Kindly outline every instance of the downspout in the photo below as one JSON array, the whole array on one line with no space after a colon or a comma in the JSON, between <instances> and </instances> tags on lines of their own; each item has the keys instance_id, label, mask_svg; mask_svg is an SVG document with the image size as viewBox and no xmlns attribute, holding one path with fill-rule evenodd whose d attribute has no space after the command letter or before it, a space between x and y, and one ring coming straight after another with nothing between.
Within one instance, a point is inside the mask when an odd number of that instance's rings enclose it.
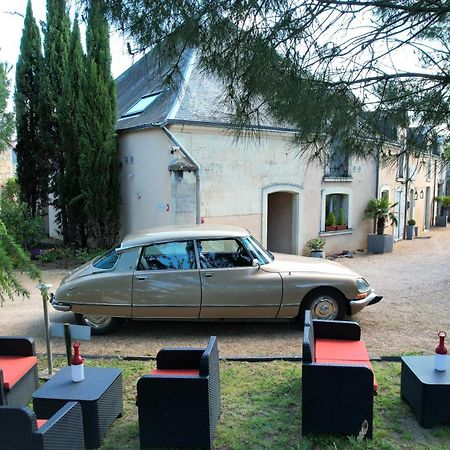
<instances>
[{"instance_id":1,"label":"downspout","mask_svg":"<svg viewBox=\"0 0 450 450\"><path fill-rule=\"evenodd\" d=\"M178 140L167 128L164 124L159 125L163 131L169 138L180 150L187 159L194 165L196 169L195 168L194 174L196 178L196 224L201 224L201 211L200 213L201 205L200 172L200 166L196 160L190 154Z\"/></svg>"}]
</instances>

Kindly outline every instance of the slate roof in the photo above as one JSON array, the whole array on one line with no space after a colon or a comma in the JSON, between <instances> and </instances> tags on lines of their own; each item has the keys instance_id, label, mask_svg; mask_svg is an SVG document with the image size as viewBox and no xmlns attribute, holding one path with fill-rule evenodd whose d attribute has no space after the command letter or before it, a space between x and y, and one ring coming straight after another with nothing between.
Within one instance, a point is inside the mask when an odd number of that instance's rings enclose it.
<instances>
[{"instance_id":1,"label":"slate roof","mask_svg":"<svg viewBox=\"0 0 450 450\"><path fill-rule=\"evenodd\" d=\"M205 125L228 126L232 124L232 110L223 103L224 86L217 76L204 72L198 63L197 52L193 49L188 49L183 54L179 63L179 70L167 84L167 75L173 66L170 62L161 63L154 50L149 52L116 79L118 110L117 131L123 131L141 128L152 128L160 124L185 123ZM161 95L140 114L122 118L121 116L140 100L144 96L161 91ZM289 127L284 127L267 117L258 125L263 129L267 128L272 129L294 131Z\"/></svg>"}]
</instances>

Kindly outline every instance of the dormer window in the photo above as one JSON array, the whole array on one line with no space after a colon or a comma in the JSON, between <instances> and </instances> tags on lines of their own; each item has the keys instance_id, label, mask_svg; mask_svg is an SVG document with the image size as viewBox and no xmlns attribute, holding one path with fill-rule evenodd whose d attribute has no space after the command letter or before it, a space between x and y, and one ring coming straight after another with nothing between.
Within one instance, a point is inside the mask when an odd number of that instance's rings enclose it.
<instances>
[{"instance_id":1,"label":"dormer window","mask_svg":"<svg viewBox=\"0 0 450 450\"><path fill-rule=\"evenodd\" d=\"M161 92L156 92L158 93L154 93L144 96L121 116L122 118L140 114L141 113L150 105L154 102Z\"/></svg>"}]
</instances>

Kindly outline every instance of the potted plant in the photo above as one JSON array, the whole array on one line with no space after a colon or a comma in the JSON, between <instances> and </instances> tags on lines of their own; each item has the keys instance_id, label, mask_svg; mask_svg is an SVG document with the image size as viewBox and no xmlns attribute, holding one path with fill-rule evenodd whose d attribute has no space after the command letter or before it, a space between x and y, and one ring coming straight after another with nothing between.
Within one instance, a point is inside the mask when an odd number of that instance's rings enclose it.
<instances>
[{"instance_id":1,"label":"potted plant","mask_svg":"<svg viewBox=\"0 0 450 450\"><path fill-rule=\"evenodd\" d=\"M413 219L409 219L407 223L406 232L406 239L408 240L412 240L414 237L414 232L416 221Z\"/></svg>"},{"instance_id":2,"label":"potted plant","mask_svg":"<svg viewBox=\"0 0 450 450\"><path fill-rule=\"evenodd\" d=\"M440 227L445 227L447 226L448 218L448 210L450 206L450 196L441 196L439 197L435 197L434 200L438 202L438 209L439 213L435 218L435 226Z\"/></svg>"},{"instance_id":3,"label":"potted plant","mask_svg":"<svg viewBox=\"0 0 450 450\"><path fill-rule=\"evenodd\" d=\"M387 221L394 225L397 225L397 218L395 214L392 210L397 204L389 204L388 199L384 198L379 199L375 198L370 200L364 214L364 219L373 219L376 223L376 234L370 234L368 237L368 252L375 253L387 253L393 251L393 234L385 235L384 231Z\"/></svg>"},{"instance_id":4,"label":"potted plant","mask_svg":"<svg viewBox=\"0 0 450 450\"><path fill-rule=\"evenodd\" d=\"M321 258L325 258L325 254L323 250L325 243L325 239L321 238L317 238L313 239L310 239L306 244L308 248L310 251L310 256L312 257Z\"/></svg>"},{"instance_id":5,"label":"potted plant","mask_svg":"<svg viewBox=\"0 0 450 450\"><path fill-rule=\"evenodd\" d=\"M347 229L347 224L345 221L345 216L344 209L340 207L339 212L336 222L336 230L342 230Z\"/></svg>"},{"instance_id":6,"label":"potted plant","mask_svg":"<svg viewBox=\"0 0 450 450\"><path fill-rule=\"evenodd\" d=\"M331 210L326 217L325 224L325 231L335 231L336 229L336 219L333 211Z\"/></svg>"}]
</instances>

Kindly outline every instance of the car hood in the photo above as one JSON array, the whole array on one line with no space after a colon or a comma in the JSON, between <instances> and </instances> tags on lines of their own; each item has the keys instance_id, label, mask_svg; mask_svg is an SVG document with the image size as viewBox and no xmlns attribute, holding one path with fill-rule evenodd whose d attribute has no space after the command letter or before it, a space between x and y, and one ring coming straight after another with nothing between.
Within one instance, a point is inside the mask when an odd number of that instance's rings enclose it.
<instances>
[{"instance_id":1,"label":"car hood","mask_svg":"<svg viewBox=\"0 0 450 450\"><path fill-rule=\"evenodd\" d=\"M287 272L310 272L354 277L357 278L361 276L349 268L348 268L338 263L321 258L307 257L277 253L273 253L274 256L274 260L268 264L261 266L262 269L268 272L286 273Z\"/></svg>"}]
</instances>

